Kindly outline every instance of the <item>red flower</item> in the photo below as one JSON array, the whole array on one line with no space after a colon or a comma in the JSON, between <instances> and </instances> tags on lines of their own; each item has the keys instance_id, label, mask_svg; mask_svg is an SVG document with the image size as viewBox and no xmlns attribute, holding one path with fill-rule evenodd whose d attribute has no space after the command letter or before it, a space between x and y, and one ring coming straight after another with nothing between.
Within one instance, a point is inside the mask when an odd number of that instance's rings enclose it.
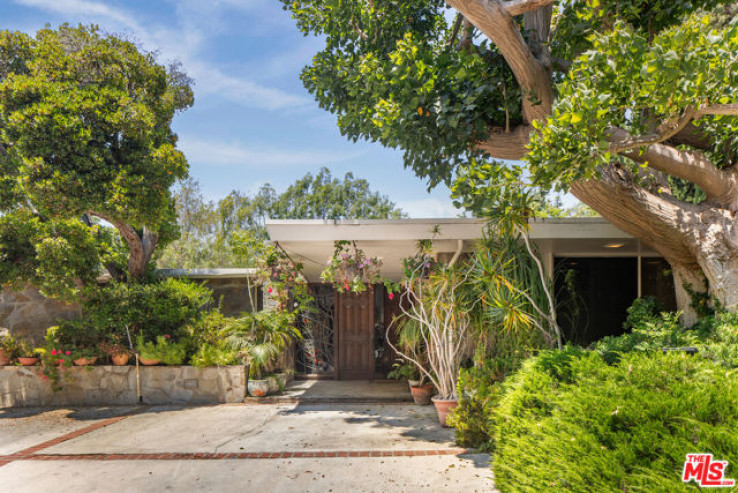
<instances>
[{"instance_id":1,"label":"red flower","mask_svg":"<svg viewBox=\"0 0 738 493\"><path fill-rule=\"evenodd\" d=\"M71 355L71 351L66 351L65 355L66 354L67 355Z\"/></svg>"},{"instance_id":2,"label":"red flower","mask_svg":"<svg viewBox=\"0 0 738 493\"><path fill-rule=\"evenodd\" d=\"M267 290L268 293L272 293L272 287L270 286Z\"/></svg>"},{"instance_id":3,"label":"red flower","mask_svg":"<svg viewBox=\"0 0 738 493\"><path fill-rule=\"evenodd\" d=\"M59 362L62 363L66 360L63 359L60 359Z\"/></svg>"},{"instance_id":4,"label":"red flower","mask_svg":"<svg viewBox=\"0 0 738 493\"><path fill-rule=\"evenodd\" d=\"M52 349L51 351L51 355L56 355L56 350Z\"/></svg>"},{"instance_id":5,"label":"red flower","mask_svg":"<svg viewBox=\"0 0 738 493\"><path fill-rule=\"evenodd\" d=\"M390 292L388 296L390 300L393 300L394 296L394 293Z\"/></svg>"},{"instance_id":6,"label":"red flower","mask_svg":"<svg viewBox=\"0 0 738 493\"><path fill-rule=\"evenodd\" d=\"M168 339L171 338L171 335L165 335L164 337Z\"/></svg>"},{"instance_id":7,"label":"red flower","mask_svg":"<svg viewBox=\"0 0 738 493\"><path fill-rule=\"evenodd\" d=\"M42 379L46 380L47 378L48 377L44 375L43 377L42 375Z\"/></svg>"}]
</instances>

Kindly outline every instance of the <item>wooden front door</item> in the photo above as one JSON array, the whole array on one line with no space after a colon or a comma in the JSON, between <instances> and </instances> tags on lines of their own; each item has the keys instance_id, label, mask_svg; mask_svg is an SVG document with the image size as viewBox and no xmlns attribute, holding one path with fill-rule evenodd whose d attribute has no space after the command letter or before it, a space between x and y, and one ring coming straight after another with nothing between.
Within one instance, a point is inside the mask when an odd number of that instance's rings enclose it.
<instances>
[{"instance_id":1,"label":"wooden front door","mask_svg":"<svg viewBox=\"0 0 738 493\"><path fill-rule=\"evenodd\" d=\"M373 290L370 289L360 294L347 293L339 294L336 306L337 316L337 370L337 378L341 380L369 380L373 378L374 370L374 295Z\"/></svg>"}]
</instances>

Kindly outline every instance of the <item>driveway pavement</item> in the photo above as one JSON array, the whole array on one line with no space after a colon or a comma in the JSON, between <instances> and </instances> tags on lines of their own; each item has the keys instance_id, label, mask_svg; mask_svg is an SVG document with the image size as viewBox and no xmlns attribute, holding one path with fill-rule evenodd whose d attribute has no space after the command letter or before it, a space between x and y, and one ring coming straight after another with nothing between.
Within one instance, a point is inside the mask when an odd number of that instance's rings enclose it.
<instances>
[{"instance_id":1,"label":"driveway pavement","mask_svg":"<svg viewBox=\"0 0 738 493\"><path fill-rule=\"evenodd\" d=\"M251 491L389 492L400 491L494 491L488 455L468 453L453 444L453 431L438 427L434 408L400 404L280 404L276 405L227 405L192 407L117 408L69 410L0 410L0 483L2 490L15 492L66 491Z\"/></svg>"}]
</instances>

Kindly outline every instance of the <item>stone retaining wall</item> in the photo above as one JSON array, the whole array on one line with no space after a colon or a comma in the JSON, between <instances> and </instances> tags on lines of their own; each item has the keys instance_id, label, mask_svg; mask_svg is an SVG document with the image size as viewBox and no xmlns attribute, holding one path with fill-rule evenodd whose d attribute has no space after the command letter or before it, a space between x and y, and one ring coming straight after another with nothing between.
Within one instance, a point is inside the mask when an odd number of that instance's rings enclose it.
<instances>
[{"instance_id":1,"label":"stone retaining wall","mask_svg":"<svg viewBox=\"0 0 738 493\"><path fill-rule=\"evenodd\" d=\"M0 366L0 408L47 406L92 406L129 405L138 403L135 366L108 366L74 367L64 371L69 378L62 377L63 390L53 391L49 382L40 376L39 367ZM189 366L140 367L141 392L144 404L206 404L242 402L246 394L246 367L238 366L198 368Z\"/></svg>"}]
</instances>

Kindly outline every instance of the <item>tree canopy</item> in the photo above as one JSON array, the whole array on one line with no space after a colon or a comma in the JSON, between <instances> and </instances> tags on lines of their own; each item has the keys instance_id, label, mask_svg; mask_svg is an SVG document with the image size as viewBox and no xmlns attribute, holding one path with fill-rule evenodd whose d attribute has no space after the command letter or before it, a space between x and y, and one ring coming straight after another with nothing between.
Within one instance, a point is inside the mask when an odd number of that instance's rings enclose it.
<instances>
[{"instance_id":1,"label":"tree canopy","mask_svg":"<svg viewBox=\"0 0 738 493\"><path fill-rule=\"evenodd\" d=\"M673 265L680 307L689 311L686 285L700 292L708 283L711 294L732 310L738 306L738 250L732 238L738 193L734 171L738 106L735 95L738 42L735 4L727 1L607 0L419 0L397 1L357 0L282 0L304 33L324 36L326 43L301 78L321 107L336 114L341 132L352 140L365 139L404 150L405 163L432 186L442 181L452 185L459 203L479 212L504 211L511 203L552 190L569 191L604 217L661 253ZM512 164L496 159L525 161Z\"/></svg>"},{"instance_id":2,"label":"tree canopy","mask_svg":"<svg viewBox=\"0 0 738 493\"><path fill-rule=\"evenodd\" d=\"M56 264L79 262L73 251L100 242L96 228L85 228L93 223L92 217L105 221L116 228L128 248L128 262L122 276L132 279L142 277L156 244L171 240L176 232L174 204L170 190L175 181L186 176L188 167L184 155L176 148L177 138L171 128L173 116L193 104L189 80L178 66L166 67L158 64L153 54L144 52L133 43L117 36L105 34L95 27L73 27L63 25L57 29L44 28L33 37L20 32L0 31L0 209L5 230L38 226L33 235L4 235L7 241L25 242L24 262L30 266L36 258L40 263L51 244L68 249L55 252ZM13 262L13 247L6 242L2 246L4 278ZM93 263L93 250L97 251L98 260L105 256L104 247L86 250L87 266ZM73 269L78 277L86 278L79 269Z\"/></svg>"},{"instance_id":3,"label":"tree canopy","mask_svg":"<svg viewBox=\"0 0 738 493\"><path fill-rule=\"evenodd\" d=\"M159 267L180 268L213 267L250 267L242 263L247 256L234 254L234 243L241 240L233 235L239 232L249 232L257 238L266 239L267 235L264 226L266 219L396 219L406 216L388 197L370 189L368 181L354 177L352 173L347 173L342 180L332 176L331 171L323 166L315 175L308 173L279 194L269 183L260 187L256 193L251 195L235 190L216 203L205 199L200 190L198 182L191 178L182 181L175 195L178 220L182 236L163 251L158 263Z\"/></svg>"}]
</instances>

